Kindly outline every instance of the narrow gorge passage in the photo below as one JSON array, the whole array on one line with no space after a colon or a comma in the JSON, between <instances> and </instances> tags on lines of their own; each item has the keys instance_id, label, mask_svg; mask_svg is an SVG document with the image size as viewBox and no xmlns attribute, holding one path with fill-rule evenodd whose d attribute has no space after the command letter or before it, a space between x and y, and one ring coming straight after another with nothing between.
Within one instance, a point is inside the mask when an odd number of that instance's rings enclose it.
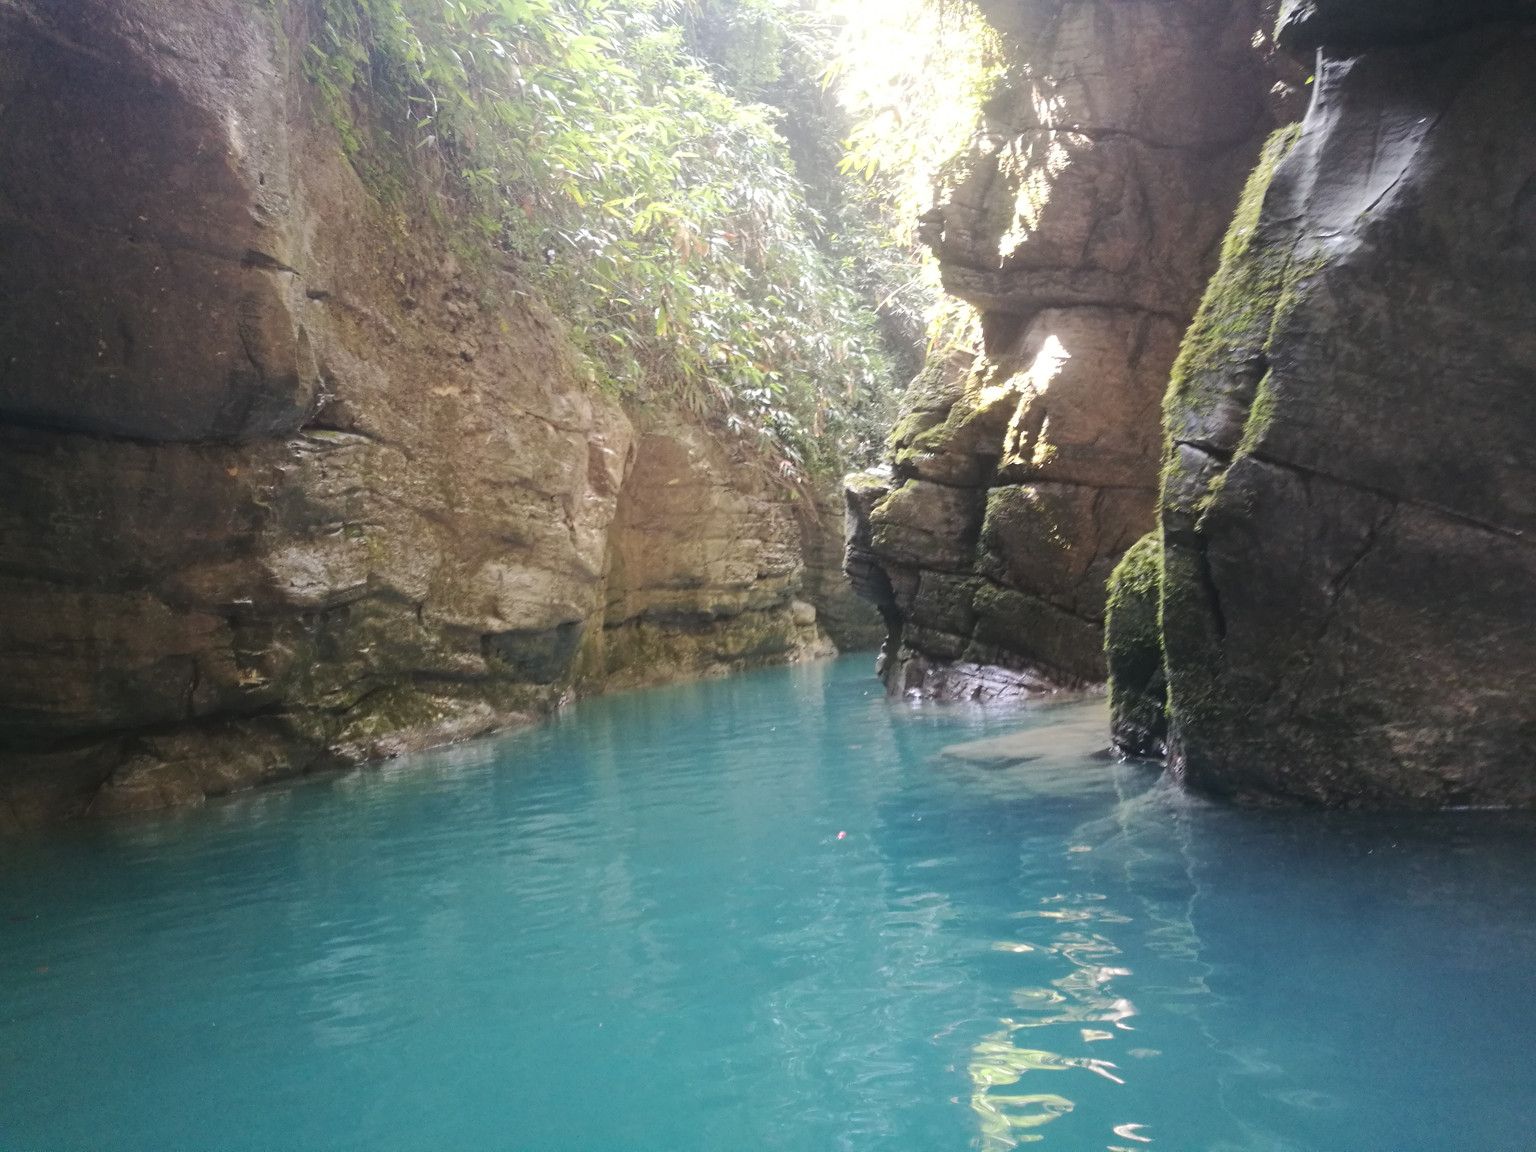
<instances>
[{"instance_id":1,"label":"narrow gorge passage","mask_svg":"<svg viewBox=\"0 0 1536 1152\"><path fill-rule=\"evenodd\" d=\"M1517 1152L1536 1124L1536 822L1536 0L0 0L0 1152L463 1149L467 1152L1158 1152Z\"/></svg>"}]
</instances>

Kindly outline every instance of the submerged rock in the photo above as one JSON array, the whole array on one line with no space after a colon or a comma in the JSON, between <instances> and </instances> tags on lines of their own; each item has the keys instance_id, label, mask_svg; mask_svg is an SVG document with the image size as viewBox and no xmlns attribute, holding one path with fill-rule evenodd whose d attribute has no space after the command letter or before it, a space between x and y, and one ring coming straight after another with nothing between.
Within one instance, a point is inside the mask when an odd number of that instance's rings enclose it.
<instances>
[{"instance_id":1,"label":"submerged rock","mask_svg":"<svg viewBox=\"0 0 1536 1152\"><path fill-rule=\"evenodd\" d=\"M1008 802L1056 799L1084 799L1116 788L1117 781L1126 779L1127 770L1108 749L1103 701L1053 702L1040 706L1048 710L1049 722L998 736L946 746L940 750L940 764L951 773L966 778L968 786L996 801Z\"/></svg>"},{"instance_id":2,"label":"submerged rock","mask_svg":"<svg viewBox=\"0 0 1536 1152\"><path fill-rule=\"evenodd\" d=\"M1104 681L1105 586L1120 556L1153 526L1160 451L1157 411L1182 330L1193 314L1246 175L1286 102L1264 39L1262 5L1241 0L1034 0L984 6L995 24L1018 33L1017 82L987 102L984 129L946 204L923 218L924 237L938 255L947 289L980 310L984 339L981 351L933 362L913 384L890 444L891 481L880 493L861 480L849 497L856 518L847 564L853 583L878 604L891 629L884 672L891 691L955 698L1030 695Z\"/></svg>"},{"instance_id":3,"label":"submerged rock","mask_svg":"<svg viewBox=\"0 0 1536 1152\"><path fill-rule=\"evenodd\" d=\"M1167 400L1168 453L1162 495L1162 620L1174 764L1200 789L1240 798L1403 808L1536 803L1536 630L1531 626L1536 580L1536 28L1493 25L1426 39L1471 13L1530 15L1527 5L1394 5L1319 1L1291 7L1288 26L1298 43L1322 40L1314 102L1302 125L1273 139L1227 238L1222 267L1182 348ZM1116 606L1110 632L1140 633L1144 602Z\"/></svg>"}]
</instances>

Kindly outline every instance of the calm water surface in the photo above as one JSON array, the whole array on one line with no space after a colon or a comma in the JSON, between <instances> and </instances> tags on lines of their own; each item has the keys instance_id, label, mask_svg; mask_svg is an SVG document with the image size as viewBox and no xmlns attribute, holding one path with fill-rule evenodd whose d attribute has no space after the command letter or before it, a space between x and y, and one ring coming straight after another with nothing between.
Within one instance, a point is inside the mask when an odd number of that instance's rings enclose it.
<instances>
[{"instance_id":1,"label":"calm water surface","mask_svg":"<svg viewBox=\"0 0 1536 1152\"><path fill-rule=\"evenodd\" d=\"M1225 811L1182 796L1145 769L1100 758L1102 703L985 710L889 702L860 658L585 702L542 728L185 813L0 843L0 1149L36 1152L215 1150L514 1150L518 1152L994 1152L1025 1145L1065 1152L1523 1152L1536 1147L1536 826L1528 819L1482 813L1414 820Z\"/></svg>"}]
</instances>

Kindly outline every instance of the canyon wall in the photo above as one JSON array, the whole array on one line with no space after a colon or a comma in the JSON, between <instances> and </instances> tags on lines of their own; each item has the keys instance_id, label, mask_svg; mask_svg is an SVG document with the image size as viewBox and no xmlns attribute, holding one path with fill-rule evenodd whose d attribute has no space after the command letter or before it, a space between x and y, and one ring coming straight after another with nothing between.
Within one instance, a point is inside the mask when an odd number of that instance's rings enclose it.
<instances>
[{"instance_id":1,"label":"canyon wall","mask_svg":"<svg viewBox=\"0 0 1536 1152\"><path fill-rule=\"evenodd\" d=\"M724 672L803 655L832 654L837 650L818 629L816 607L800 597L805 581L806 527L798 510L742 450L733 454L712 435L679 414L636 416L635 465L622 491L610 535L610 568L605 582L604 627L581 679L616 686Z\"/></svg>"},{"instance_id":2,"label":"canyon wall","mask_svg":"<svg viewBox=\"0 0 1536 1152\"><path fill-rule=\"evenodd\" d=\"M643 419L589 387L561 326L516 274L433 212L427 195L378 196L357 177L301 76L306 7L220 0L171 5L145 0L9 1L0 10L0 825L181 804L315 768L391 755L531 719L578 691L803 657L829 648L800 589L828 531L694 419L651 410ZM819 571L805 594L832 604L838 589Z\"/></svg>"},{"instance_id":3,"label":"canyon wall","mask_svg":"<svg viewBox=\"0 0 1536 1152\"><path fill-rule=\"evenodd\" d=\"M929 366L908 394L906 413L892 436L888 472L858 477L849 488L850 513L860 518L848 564L856 584L877 603L891 628L882 672L891 691L944 698L997 698L1102 683L1105 582L1122 555L1154 522L1161 443L1158 414L1170 364L1216 262L1221 237L1265 137L1296 98L1272 62L1262 4L1251 0L1022 0L983 6L1020 54L1005 85L984 106L984 125L946 203L923 218L923 235L939 259L946 289L979 311L984 338L979 354L956 354Z\"/></svg>"},{"instance_id":4,"label":"canyon wall","mask_svg":"<svg viewBox=\"0 0 1536 1152\"><path fill-rule=\"evenodd\" d=\"M1168 446L1158 535L1136 550L1118 575L1111 629L1117 743L1130 752L1155 752L1166 735L1171 764L1197 788L1238 799L1407 808L1536 803L1536 638L1531 607L1536 601L1536 57L1536 6L1522 0L1468 4L1312 0L1287 6L1281 43L1317 55L1316 96L1302 124L1273 138L1226 240L1224 257L1172 376L1166 411Z\"/></svg>"}]
</instances>

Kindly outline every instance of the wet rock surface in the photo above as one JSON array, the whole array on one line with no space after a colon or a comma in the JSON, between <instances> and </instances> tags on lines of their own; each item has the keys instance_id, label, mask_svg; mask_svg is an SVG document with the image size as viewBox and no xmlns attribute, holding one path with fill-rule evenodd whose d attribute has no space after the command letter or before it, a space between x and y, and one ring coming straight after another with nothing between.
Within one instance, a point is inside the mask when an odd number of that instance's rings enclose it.
<instances>
[{"instance_id":1,"label":"wet rock surface","mask_svg":"<svg viewBox=\"0 0 1536 1152\"><path fill-rule=\"evenodd\" d=\"M1243 799L1402 808L1536 803L1536 632L1529 623L1536 596L1536 403L1536 39L1531 28L1498 23L1430 40L1412 30L1427 7L1317 2L1305 24L1324 39L1315 100L1299 131L1277 136L1251 184L1201 313L1185 342L1168 398L1169 459L1162 496L1162 619L1174 763L1202 790Z\"/></svg>"},{"instance_id":2,"label":"wet rock surface","mask_svg":"<svg viewBox=\"0 0 1536 1152\"><path fill-rule=\"evenodd\" d=\"M688 420L640 422L584 383L562 327L516 276L406 200L383 207L348 164L301 78L306 5L280 6L283 17L240 0L169 6L142 0L70 0L0 6L0 557L0 825L23 825L88 811L117 813L186 802L316 768L388 756L530 720L580 690L812 654L827 646L802 595L801 531L787 495ZM686 528L654 520L687 512Z\"/></svg>"},{"instance_id":3,"label":"wet rock surface","mask_svg":"<svg viewBox=\"0 0 1536 1152\"><path fill-rule=\"evenodd\" d=\"M1268 24L1261 4L1225 0L1072 0L986 5L988 17L1028 48L1013 81L987 104L983 131L947 203L924 218L924 235L941 262L946 289L980 311L984 338L980 352L931 364L911 388L890 448L890 477L853 483L849 510L861 520L850 539L847 571L892 626L883 670L891 690L949 698L1024 696L1104 682L1103 625L1107 581L1120 556L1154 524L1161 443L1158 412L1179 339L1215 266L1219 243L1263 140L1291 100L1260 31Z\"/></svg>"}]
</instances>

